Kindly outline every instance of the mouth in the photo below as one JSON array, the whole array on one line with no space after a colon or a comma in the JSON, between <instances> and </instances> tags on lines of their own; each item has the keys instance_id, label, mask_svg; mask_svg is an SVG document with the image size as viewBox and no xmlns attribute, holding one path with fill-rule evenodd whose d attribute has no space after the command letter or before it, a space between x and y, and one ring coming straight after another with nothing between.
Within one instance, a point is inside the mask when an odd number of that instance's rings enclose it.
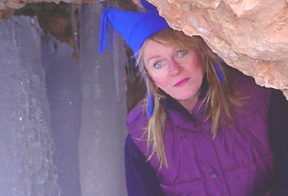
<instances>
[{"instance_id":1,"label":"mouth","mask_svg":"<svg viewBox=\"0 0 288 196\"><path fill-rule=\"evenodd\" d=\"M176 83L173 87L181 87L185 85L190 79L191 78L186 77L188 78L185 78L182 80Z\"/></svg>"}]
</instances>

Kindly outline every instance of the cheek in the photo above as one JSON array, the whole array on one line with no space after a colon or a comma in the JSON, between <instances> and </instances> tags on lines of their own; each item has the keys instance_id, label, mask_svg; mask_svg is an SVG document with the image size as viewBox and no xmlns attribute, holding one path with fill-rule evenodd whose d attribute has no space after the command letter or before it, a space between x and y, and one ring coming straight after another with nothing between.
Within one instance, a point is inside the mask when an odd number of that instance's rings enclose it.
<instances>
[{"instance_id":1,"label":"cheek","mask_svg":"<svg viewBox=\"0 0 288 196\"><path fill-rule=\"evenodd\" d=\"M193 54L195 55L191 58L191 64L193 64L196 69L200 68L200 66L202 70L203 64L202 58L197 54Z\"/></svg>"},{"instance_id":2,"label":"cheek","mask_svg":"<svg viewBox=\"0 0 288 196\"><path fill-rule=\"evenodd\" d=\"M167 84L167 77L166 77L162 74L158 73L158 74L156 73L154 74L150 74L150 78L151 78L156 88L157 87L162 88L166 86Z\"/></svg>"},{"instance_id":3,"label":"cheek","mask_svg":"<svg viewBox=\"0 0 288 196\"><path fill-rule=\"evenodd\" d=\"M194 72L194 75L202 78L204 74L204 67L201 57L200 59L198 55L194 60L193 58L194 62L193 60L190 67L190 70L193 74Z\"/></svg>"},{"instance_id":4,"label":"cheek","mask_svg":"<svg viewBox=\"0 0 288 196\"><path fill-rule=\"evenodd\" d=\"M204 74L203 68L204 67L200 64L196 67L195 72L199 73L197 75L202 78Z\"/></svg>"}]
</instances>

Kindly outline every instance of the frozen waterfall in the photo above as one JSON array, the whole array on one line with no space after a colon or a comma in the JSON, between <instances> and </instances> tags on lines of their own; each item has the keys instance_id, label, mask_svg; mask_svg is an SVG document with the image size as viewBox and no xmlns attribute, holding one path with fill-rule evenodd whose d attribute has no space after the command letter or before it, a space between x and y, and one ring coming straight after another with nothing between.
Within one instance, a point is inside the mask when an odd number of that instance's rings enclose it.
<instances>
[{"instance_id":1,"label":"frozen waterfall","mask_svg":"<svg viewBox=\"0 0 288 196\"><path fill-rule=\"evenodd\" d=\"M80 29L79 44L79 56L75 55L75 49L68 45L57 40L52 36L43 32L39 27L35 18L14 16L7 20L0 20L0 102L0 196L120 196L126 196L124 170L124 143L127 132L125 125L126 110L125 65L128 63L122 47L123 41L116 33L113 40L114 46L113 51L106 50L105 54L98 55L98 37L99 19L103 6L101 1L89 4L82 4L79 9L80 15Z\"/></svg>"},{"instance_id":2,"label":"frozen waterfall","mask_svg":"<svg viewBox=\"0 0 288 196\"><path fill-rule=\"evenodd\" d=\"M60 195L60 191L57 181L57 167L54 162L55 150L54 140L52 137L50 118L50 112L45 85L45 74L41 64L40 35L38 29L31 23L31 19L27 17L13 17L6 21L0 20L0 38L1 42L0 49L0 98L1 102L0 107L0 187L0 196L49 196Z\"/></svg>"}]
</instances>

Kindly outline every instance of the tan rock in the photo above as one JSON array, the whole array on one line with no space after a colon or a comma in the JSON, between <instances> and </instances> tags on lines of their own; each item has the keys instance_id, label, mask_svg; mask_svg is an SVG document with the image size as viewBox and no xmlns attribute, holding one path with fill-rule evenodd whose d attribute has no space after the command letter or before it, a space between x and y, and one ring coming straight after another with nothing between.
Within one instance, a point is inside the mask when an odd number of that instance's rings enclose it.
<instances>
[{"instance_id":1,"label":"tan rock","mask_svg":"<svg viewBox=\"0 0 288 196\"><path fill-rule=\"evenodd\" d=\"M19 9L23 7L28 3L38 3L45 2L50 3L48 2L53 2L57 4L61 3L59 2L74 3L78 4L81 3L86 3L95 1L97 0L0 0L0 11L3 10L11 8L15 9Z\"/></svg>"},{"instance_id":2,"label":"tan rock","mask_svg":"<svg viewBox=\"0 0 288 196\"><path fill-rule=\"evenodd\" d=\"M7 19L11 17L14 13L15 10L11 8L5 8L7 9L3 9L1 10L0 8L0 19Z\"/></svg>"}]
</instances>

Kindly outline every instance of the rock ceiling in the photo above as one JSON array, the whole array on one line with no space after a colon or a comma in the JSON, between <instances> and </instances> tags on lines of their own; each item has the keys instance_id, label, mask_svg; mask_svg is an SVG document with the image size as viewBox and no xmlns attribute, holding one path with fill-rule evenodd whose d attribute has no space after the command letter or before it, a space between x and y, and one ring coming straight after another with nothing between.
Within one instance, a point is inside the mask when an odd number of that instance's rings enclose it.
<instances>
[{"instance_id":1,"label":"rock ceiling","mask_svg":"<svg viewBox=\"0 0 288 196\"><path fill-rule=\"evenodd\" d=\"M288 99L288 4L288 0L148 0L157 7L163 17L165 17L171 27L177 30L182 30L188 35L201 35L212 49L215 52L229 65L238 69L244 73L253 77L259 85L269 87L277 88L283 91ZM4 18L16 9L23 7L26 3L43 2L51 2L48 0L0 0L0 17ZM64 2L81 3L90 1L88 0L64 0ZM54 0L55 3L59 3L59 0Z\"/></svg>"}]
</instances>

